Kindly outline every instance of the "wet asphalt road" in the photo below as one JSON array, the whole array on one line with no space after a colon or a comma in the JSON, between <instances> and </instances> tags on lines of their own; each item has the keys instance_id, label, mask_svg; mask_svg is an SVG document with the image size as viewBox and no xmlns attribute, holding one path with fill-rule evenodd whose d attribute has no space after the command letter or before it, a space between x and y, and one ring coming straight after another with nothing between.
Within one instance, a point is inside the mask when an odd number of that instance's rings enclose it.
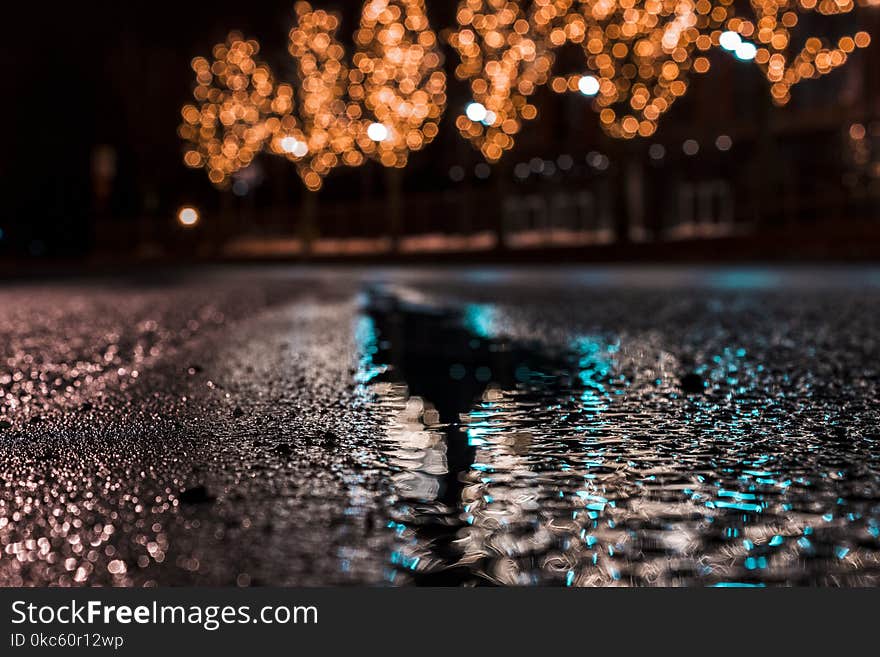
<instances>
[{"instance_id":1,"label":"wet asphalt road","mask_svg":"<svg viewBox=\"0 0 880 657\"><path fill-rule=\"evenodd\" d=\"M0 585L570 585L876 585L880 579L880 271L869 269L751 269L367 270L233 268L3 286L0 296Z\"/></svg>"}]
</instances>

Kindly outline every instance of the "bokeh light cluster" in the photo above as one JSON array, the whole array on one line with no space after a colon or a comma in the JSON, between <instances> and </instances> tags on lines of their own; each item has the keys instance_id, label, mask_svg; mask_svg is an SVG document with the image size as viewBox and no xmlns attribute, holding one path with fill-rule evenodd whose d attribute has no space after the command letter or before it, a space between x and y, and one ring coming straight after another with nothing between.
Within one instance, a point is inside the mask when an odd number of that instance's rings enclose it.
<instances>
[{"instance_id":1,"label":"bokeh light cluster","mask_svg":"<svg viewBox=\"0 0 880 657\"><path fill-rule=\"evenodd\" d=\"M801 15L808 12L814 12L826 16L850 13L854 8L853 0L750 0L755 19L736 17L731 17L728 28L755 42L757 46L755 60L771 84L771 93L774 103L782 106L791 100L791 88L802 80L818 78L845 64L849 56L855 49L868 47L871 40L869 34L863 31L842 37L835 42L818 36L800 36L796 34Z\"/></svg>"},{"instance_id":2,"label":"bokeh light cluster","mask_svg":"<svg viewBox=\"0 0 880 657\"><path fill-rule=\"evenodd\" d=\"M563 18L558 24L548 23L548 40L553 47L567 43L578 44L584 51L587 74L554 77L550 84L555 92L580 92L587 96L593 90L602 127L612 136L621 138L648 137L655 133L660 119L687 90L689 73L706 73L711 66L705 52L713 47L712 32L722 24L732 0L717 0L714 4L704 0L660 0L644 2L605 0L557 0L554 4ZM581 81L595 79L592 89Z\"/></svg>"},{"instance_id":3,"label":"bokeh light cluster","mask_svg":"<svg viewBox=\"0 0 880 657\"><path fill-rule=\"evenodd\" d=\"M437 136L439 120L446 106L446 78L437 36L430 26L423 0L368 0L364 5L360 27L356 34L357 51L350 66L344 46L336 36L341 23L337 14L315 9L307 2L295 3L296 23L289 35L289 51L296 64L297 84L276 83L268 66L255 60L260 45L234 32L214 50L214 62L198 57L192 63L197 76L196 104L184 106L180 133L189 145L184 157L187 166L207 168L211 181L222 187L228 185L231 176L249 164L262 149L294 161L308 190L320 190L325 177L338 166L360 166L370 156L388 167L405 167L411 151L420 150Z\"/></svg>"},{"instance_id":4,"label":"bokeh light cluster","mask_svg":"<svg viewBox=\"0 0 880 657\"><path fill-rule=\"evenodd\" d=\"M326 175L341 164L357 166L363 163L363 155L357 150L356 135L361 109L357 103L348 102L349 67L346 61L345 49L336 36L340 23L337 15L321 10L313 10L308 2L298 2L295 7L297 22L290 33L289 52L296 63L300 94L298 112L302 126L302 133L297 130L298 123L293 111L281 117L281 129L278 142L273 144L274 153L280 151L298 163L300 174L307 187L312 190L319 190Z\"/></svg>"},{"instance_id":5,"label":"bokeh light cluster","mask_svg":"<svg viewBox=\"0 0 880 657\"><path fill-rule=\"evenodd\" d=\"M224 43L216 45L213 50L213 62L199 56L193 60L192 67L196 74L197 84L194 91L195 104L188 104L182 108L183 122L178 131L187 144L183 160L190 168L205 168L211 181L219 186L227 185L232 175L251 164L254 158L263 148L271 133L267 120L273 113L274 78L268 66L256 59L260 46L255 40L246 40L239 32L232 32Z\"/></svg>"},{"instance_id":6,"label":"bokeh light cluster","mask_svg":"<svg viewBox=\"0 0 880 657\"><path fill-rule=\"evenodd\" d=\"M539 112L529 98L546 83L556 93L578 93L591 98L605 132L618 139L653 136L663 115L687 92L690 75L707 73L710 68L709 50L720 47L733 51L740 60L757 62L771 83L771 93L776 104L788 103L791 87L804 79L819 77L846 63L848 54L871 43L866 31L831 42L808 36L802 49L791 55L799 12L812 11L824 15L848 13L854 8L853 0L751 0L752 18L737 16L733 0L531 0L523 3L504 0L460 0L457 29L450 41L463 59L456 75L470 82L473 101L456 121L460 134L472 141L489 161L496 161L511 147L524 121L536 118ZM585 56L579 70L566 74L555 71L559 50L572 45L582 47ZM873 5L876 0L862 0L862 4Z\"/></svg>"},{"instance_id":7,"label":"bokeh light cluster","mask_svg":"<svg viewBox=\"0 0 880 657\"><path fill-rule=\"evenodd\" d=\"M431 29L423 0L371 0L365 4L359 29L355 36L357 47L349 92L353 99L362 100L369 114L366 118L367 129L359 135L359 146L363 152L374 157L387 167L405 167L410 152L421 149L435 138L439 131L439 121L446 107L446 75L442 69L443 61L436 33Z\"/></svg>"},{"instance_id":8,"label":"bokeh light cluster","mask_svg":"<svg viewBox=\"0 0 880 657\"><path fill-rule=\"evenodd\" d=\"M451 37L451 44L458 51L461 61L456 72L459 78L469 80L474 100L464 115L459 116L456 121L459 131L476 145L488 160L496 161L514 145L514 136L521 130L523 122L537 117L537 108L528 100L538 88L547 83L555 57L554 52L538 39L533 26L519 3L502 0L464 0L459 7L457 17L459 28Z\"/></svg>"},{"instance_id":9,"label":"bokeh light cluster","mask_svg":"<svg viewBox=\"0 0 880 657\"><path fill-rule=\"evenodd\" d=\"M687 74L691 71L703 73L709 70L709 58L694 52L707 51L717 44L711 33L727 19L730 0L722 0L714 5L708 1L678 0L536 0L527 4L496 0L462 0L458 15L460 27L451 42L464 60L457 72L461 78L470 80L475 103L488 110L488 116L467 112L456 121L460 132L475 143L489 160L496 160L515 143L513 137L521 128L523 121L537 118L538 110L527 99L547 82L558 93L575 92L594 98L603 128L614 137L652 136L660 118L688 89ZM558 49L573 44L584 49L584 68L569 75L553 74Z\"/></svg>"},{"instance_id":10,"label":"bokeh light cluster","mask_svg":"<svg viewBox=\"0 0 880 657\"><path fill-rule=\"evenodd\" d=\"M750 11L736 13L733 0L459 0L456 28L448 39L461 58L456 75L470 84L471 100L456 119L457 129L492 163L513 147L524 123L539 116L532 96L545 85L556 93L577 93L589 98L607 135L625 139L653 136L662 117L688 90L690 76L710 70L709 51L719 47L759 66L769 81L774 102L782 106L791 99L791 88L802 80L820 77L843 65L854 50L868 46L872 38L864 31L832 40L801 34L797 28L804 12L828 16L852 12L855 0L750 0ZM338 36L340 17L301 1L295 4L296 24L290 32L289 51L296 63L297 83L277 83L269 67L256 59L260 45L234 32L214 49L212 61L199 57L192 61L196 73L195 104L185 105L180 133L188 145L184 158L187 166L206 169L212 182L223 187L263 149L294 161L307 188L318 191L325 177L338 166L361 166L369 157L388 167L405 167L410 154L435 140L446 105L446 77L437 35L430 26L424 0L366 0L355 36L355 53L350 61ZM580 48L584 55L573 72L557 71L560 48ZM876 0L858 0L869 7Z\"/></svg>"}]
</instances>

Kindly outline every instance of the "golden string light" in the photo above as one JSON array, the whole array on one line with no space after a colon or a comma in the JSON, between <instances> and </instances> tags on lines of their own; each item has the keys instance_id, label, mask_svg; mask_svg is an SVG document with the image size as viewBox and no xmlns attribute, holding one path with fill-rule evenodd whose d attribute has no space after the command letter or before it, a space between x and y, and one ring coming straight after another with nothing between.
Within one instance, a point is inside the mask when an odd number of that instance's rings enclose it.
<instances>
[{"instance_id":1,"label":"golden string light","mask_svg":"<svg viewBox=\"0 0 880 657\"><path fill-rule=\"evenodd\" d=\"M361 104L348 100L349 68L346 62L344 47L335 36L341 24L337 15L321 10L313 10L308 2L296 2L295 9L297 23L290 32L289 51L296 63L300 86L300 96L297 108L302 127L301 132L296 129L298 122L293 116L282 117L278 138L272 142L272 151L282 153L297 162L302 179L310 190L320 189L324 177L339 165L358 166L365 160L356 143L362 112Z\"/></svg>"},{"instance_id":2,"label":"golden string light","mask_svg":"<svg viewBox=\"0 0 880 657\"><path fill-rule=\"evenodd\" d=\"M475 102L489 109L494 122L474 121L473 117L459 116L458 127L464 136L474 141L488 159L496 160L514 144L512 135L519 131L522 121L537 117L537 109L524 100L549 80L551 88L558 93L577 92L594 97L604 130L615 137L649 136L655 132L658 120L688 88L688 72L706 73L710 62L704 54L694 57L694 51L707 51L713 47L712 30L724 23L732 0L721 0L714 5L706 0L535 0L527 16L519 3L496 0L463 0L459 8L459 29L450 42L461 53L463 64L458 70L459 77L470 80ZM583 48L585 59L583 69L569 75L550 75L557 49L572 43ZM510 131L497 130L507 122Z\"/></svg>"},{"instance_id":3,"label":"golden string light","mask_svg":"<svg viewBox=\"0 0 880 657\"><path fill-rule=\"evenodd\" d=\"M423 0L369 0L364 6L359 29L354 37L357 46L349 91L352 100L362 101L369 115L363 122L365 129L358 134L358 143L362 151L378 160L386 167L405 167L410 152L420 150L437 136L441 117L446 107L446 76L442 69L443 62L436 34L430 27Z\"/></svg>"},{"instance_id":4,"label":"golden string light","mask_svg":"<svg viewBox=\"0 0 880 657\"><path fill-rule=\"evenodd\" d=\"M866 31L842 37L834 43L816 36L807 37L802 48L798 49L794 46L794 31L800 21L801 13L812 12L827 16L849 13L855 8L852 0L750 0L755 20L733 16L728 23L728 29L756 42L755 61L764 73L771 84L771 94L774 102L779 105L786 105L791 97L791 88L803 80L818 78L845 64L849 56L855 49L868 47L871 39Z\"/></svg>"},{"instance_id":5,"label":"golden string light","mask_svg":"<svg viewBox=\"0 0 880 657\"><path fill-rule=\"evenodd\" d=\"M184 159L189 167L207 167L211 181L224 187L232 175L249 164L262 148L295 162L307 189L320 190L324 178L337 166L360 166L369 155L388 167L405 167L410 153L421 149L436 138L446 103L446 78L437 36L430 27L423 0L367 0L356 37L357 50L350 68L344 47L336 36L340 23L338 16L302 1L295 4L296 23L289 35L289 51L296 64L298 93L290 83L276 84L268 66L253 59L260 46L236 33L214 48L214 63L198 57L192 63L197 76L196 105L184 106L180 135L190 144Z\"/></svg>"},{"instance_id":6,"label":"golden string light","mask_svg":"<svg viewBox=\"0 0 880 657\"><path fill-rule=\"evenodd\" d=\"M514 144L514 136L521 130L523 122L537 118L537 108L528 101L536 90L547 83L555 57L554 52L538 35L519 3L506 0L463 0L458 8L457 17L459 28L451 37L450 42L460 55L461 62L456 71L458 78L469 80L473 99L468 112L456 118L456 125L462 135L473 142L489 161L498 161Z\"/></svg>"},{"instance_id":7,"label":"golden string light","mask_svg":"<svg viewBox=\"0 0 880 657\"><path fill-rule=\"evenodd\" d=\"M705 52L713 47L712 33L727 18L731 0L716 0L715 5L706 0L654 0L643 2L628 0L557 0L559 21L548 25L550 42L556 47L569 43L581 46L585 56L585 69L573 75L553 77L550 85L555 92L578 92L594 97L603 129L612 136L621 138L648 137L656 131L659 120L688 89L690 73L706 73L711 66Z\"/></svg>"},{"instance_id":8,"label":"golden string light","mask_svg":"<svg viewBox=\"0 0 880 657\"><path fill-rule=\"evenodd\" d=\"M198 82L193 94L197 104L185 105L182 110L183 122L178 132L188 145L183 160L190 168L206 168L210 181L219 186L227 186L231 176L249 165L271 135L267 122L273 111L272 107L275 84L269 67L255 58L259 51L258 42L246 39L238 32L231 32L225 42L213 48L213 62L199 56L191 62Z\"/></svg>"},{"instance_id":9,"label":"golden string light","mask_svg":"<svg viewBox=\"0 0 880 657\"><path fill-rule=\"evenodd\" d=\"M514 145L514 135L521 130L523 122L537 117L537 108L527 99L546 83L557 93L579 93L592 98L604 131L616 138L650 137L656 130L660 119L688 90L690 75L706 73L711 68L707 52L721 44L725 28L758 42L744 59L754 59L771 81L774 100L783 105L790 97L790 87L803 79L818 77L844 64L848 54L871 43L866 31L844 37L832 46L815 37L808 38L802 51L789 58L790 31L797 23L797 11L815 11L826 16L852 11L854 0L751 0L757 21L736 17L732 0L532 0L524 3L504 0L461 0L458 10L458 29L449 40L463 60L456 72L459 78L470 81L475 110L458 117L457 126L462 135L473 142L489 161L495 161ZM558 50L573 43L584 49L582 69L566 75L552 72ZM877 6L880 0L859 0L862 5Z\"/></svg>"},{"instance_id":10,"label":"golden string light","mask_svg":"<svg viewBox=\"0 0 880 657\"><path fill-rule=\"evenodd\" d=\"M531 97L544 85L558 93L578 93L590 97L605 132L617 138L647 137L655 133L660 119L688 89L690 75L709 71L708 51L719 46L731 50L733 40L739 59L754 60L770 81L773 100L781 106L790 100L792 87L803 80L820 77L843 65L854 50L868 46L871 39L864 31L831 42L809 35L798 48L793 45L801 15L810 11L825 16L852 12L855 0L750 0L753 17L736 16L732 0L460 0L450 43L460 56L456 76L469 82L472 100L455 122L460 133L476 145L488 161L498 161L512 146L524 123L539 116ZM446 104L446 78L437 36L430 26L424 0L366 0L355 36L356 51L350 63L337 34L341 23L337 14L315 9L304 0L295 4L296 24L290 32L289 51L296 63L297 85L276 82L269 66L257 59L259 44L235 32L214 48L212 61L198 56L191 64L196 74L195 103L184 106L179 133L187 145L183 160L189 167L206 169L211 181L222 187L264 149L294 161L307 188L317 191L334 167L360 165L369 157L388 167L405 167L411 152L420 150L436 137ZM572 73L555 72L558 50L571 45L584 51L580 66ZM880 0L857 0L861 6L876 6Z\"/></svg>"}]
</instances>

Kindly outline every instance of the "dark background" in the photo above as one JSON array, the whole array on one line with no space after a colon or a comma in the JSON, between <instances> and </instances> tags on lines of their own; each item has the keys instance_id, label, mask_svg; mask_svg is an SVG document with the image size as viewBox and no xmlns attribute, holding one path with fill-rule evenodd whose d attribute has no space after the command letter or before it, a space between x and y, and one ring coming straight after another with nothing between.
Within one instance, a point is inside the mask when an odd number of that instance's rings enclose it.
<instances>
[{"instance_id":1,"label":"dark background","mask_svg":"<svg viewBox=\"0 0 880 657\"><path fill-rule=\"evenodd\" d=\"M96 219L92 188L92 157L96 145L111 144L117 152L117 178L108 213L122 222L144 214L163 214L192 188L205 195L200 173L187 171L181 160L182 146L176 135L181 105L190 98L193 78L189 63L196 54L206 53L234 27L259 37L268 53L284 54L292 7L291 2L176 2L169 0L132 0L124 2L93 0L86 2L17 3L15 19L8 21L2 54L6 65L3 127L12 149L1 159L3 187L3 225L7 252L35 251L56 254L80 253L92 247Z\"/></svg>"},{"instance_id":2,"label":"dark background","mask_svg":"<svg viewBox=\"0 0 880 657\"><path fill-rule=\"evenodd\" d=\"M260 654L262 645L286 642L313 653L374 648L390 656L409 654L415 646L429 641L450 648L483 646L490 639L494 650L520 651L522 643L544 631L553 634L554 647L582 649L583 610L617 602L627 613L604 613L603 630L590 638L591 646L611 650L620 645L623 636L629 649L649 651L666 646L690 656L696 649L680 648L683 637L668 630L681 620L681 605L689 605L690 626L687 636L690 645L717 642L717 617L727 611L734 616L747 604L752 613L778 618L779 630L761 634L760 641L768 650L808 648L812 651L830 652L839 647L839 634L823 630L827 626L846 628L848 641L871 641L871 604L877 596L875 589L839 591L828 589L779 589L764 591L731 591L641 590L637 594L619 589L477 589L464 592L452 589L276 589L218 590L165 588L73 591L58 589L4 589L0 594L3 609L2 628L6 641L13 632L56 634L94 632L126 639L120 655L150 655L167 648L172 654L184 648L214 655L230 655L248 651ZM12 603L17 600L58 608L74 599L83 606L90 600L101 600L104 605L176 605L205 607L209 605L264 607L315 605L319 610L319 625L237 625L209 633L193 626L121 625L12 625ZM451 633L445 614L453 607L480 617L480 623L459 623ZM45 654L46 650L10 649L7 654ZM510 619L516 616L529 619L521 630ZM88 654L67 649L62 654Z\"/></svg>"},{"instance_id":3,"label":"dark background","mask_svg":"<svg viewBox=\"0 0 880 657\"><path fill-rule=\"evenodd\" d=\"M806 257L876 257L879 160L874 144L880 137L880 72L878 10L860 8L842 17L803 16L802 29L831 37L867 28L876 42L832 75L796 86L790 107L773 108L766 82L758 68L719 51L711 53L713 68L707 76L694 76L689 94L669 112L654 139L622 142L605 137L586 98L541 92L536 99L542 118L526 126L515 149L486 176L478 153L458 135L452 122L468 101L468 86L451 75L458 58L448 47L449 105L440 137L426 151L414 155L403 179L405 235L500 233L513 220L501 211L537 199L550 209L538 218L520 218L539 233L553 228L555 200L584 190L610 219L603 220L616 246L608 258L640 258L669 252L670 234L701 239L723 235L730 257L772 256L779 238L811 241ZM293 80L286 43L293 16L292 0L258 2L133 0L127 2L21 3L4 7L2 122L4 149L0 157L0 258L7 262L52 259L223 257L225 245L247 234L273 239L297 234L305 193L292 165L276 157L259 160L263 182L243 199L212 188L203 171L186 169L177 133L181 106L190 100L194 78L189 63L195 55L206 55L233 28L262 42L262 55L281 79ZM357 170L333 172L319 198L319 233L328 239L387 235L388 176L374 163ZM115 154L116 173L105 199L95 192L94 157L107 147ZM518 178L515 166L541 160L553 163L564 153L577 164L569 171ZM329 1L314 4L344 12L342 39L349 42L362 3ZM193 233L180 230L174 217L182 204L199 206L207 224ZM456 2L429 2L432 25L437 32L453 26ZM635 221L624 197L635 170L643 184L643 214ZM856 121L867 129L857 157L848 133ZM732 136L734 148L722 154L712 144L719 134ZM697 157L683 156L681 144L696 138L702 147ZM652 144L663 144L667 156L658 162L647 155ZM563 53L560 68L577 70L577 54ZM695 213L693 228L676 232L684 216ZM598 152L609 159L602 169L592 165ZM464 179L449 174L460 166Z\"/></svg>"}]
</instances>

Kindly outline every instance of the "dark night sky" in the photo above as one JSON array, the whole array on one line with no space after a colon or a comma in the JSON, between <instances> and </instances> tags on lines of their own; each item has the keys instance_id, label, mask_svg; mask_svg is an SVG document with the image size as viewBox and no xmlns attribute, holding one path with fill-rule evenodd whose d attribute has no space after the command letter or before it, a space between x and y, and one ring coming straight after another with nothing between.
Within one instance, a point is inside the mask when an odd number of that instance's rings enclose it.
<instances>
[{"instance_id":1,"label":"dark night sky","mask_svg":"<svg viewBox=\"0 0 880 657\"><path fill-rule=\"evenodd\" d=\"M111 144L117 151L118 180L114 194L112 215L137 215L144 208L126 207L139 198L154 196L166 205L194 185L206 187L198 172L187 171L180 160L181 146L176 134L182 104L190 99L193 79L189 63L195 55L204 55L233 28L261 41L264 56L281 77L288 77L291 63L286 54L286 39L293 20L293 0L191 2L167 0L31 3L18 9L2 44L5 65L2 118L8 149L0 161L2 204L0 227L7 234L0 250L28 246L32 250L82 249L89 240L92 154L96 145ZM344 12L343 39L348 37L356 24L361 2L332 0L313 4ZM444 2L430 6L436 30L449 24L456 3ZM135 189L146 184L157 189Z\"/></svg>"},{"instance_id":2,"label":"dark night sky","mask_svg":"<svg viewBox=\"0 0 880 657\"><path fill-rule=\"evenodd\" d=\"M282 80L292 80L293 63L286 52L287 35L293 22L294 0L188 2L184 0L94 0L84 3L62 2L22 3L13 16L7 2L2 22L7 29L0 44L4 65L0 85L0 125L4 136L0 167L0 255L82 255L93 245L97 224L133 222L139 219L166 221L182 203L222 203L202 171L187 170L182 161L182 145L176 133L182 105L190 100L194 80L190 62L195 55L205 55L234 28L262 42L264 58ZM663 126L672 132L704 124L716 133L770 115L766 82L756 68L735 64L729 56L716 53L713 74L701 80ZM534 139L586 145L603 143L594 114L577 104L547 106L543 131L530 130ZM447 156L465 161L478 155L451 129L446 129L431 147L413 157L407 181L425 187L446 179ZM95 208L92 174L92 158L99 145L110 145L116 154L117 175L107 208ZM316 6L343 12L342 40L347 41L358 23L361 0L314 0ZM836 98L853 74L844 72L798 91L802 99ZM346 194L359 185L353 176L369 181L382 180L366 167L355 174L340 173L328 180L324 195ZM428 0L433 29L439 31L453 24L457 0ZM466 84L450 79L450 106L461 106L468 98ZM302 193L301 185L285 185L284 200ZM292 169L279 171L283 180L294 179ZM573 127L584 133L571 140ZM577 115L558 111L570 107ZM450 52L450 68L457 59Z\"/></svg>"}]
</instances>

